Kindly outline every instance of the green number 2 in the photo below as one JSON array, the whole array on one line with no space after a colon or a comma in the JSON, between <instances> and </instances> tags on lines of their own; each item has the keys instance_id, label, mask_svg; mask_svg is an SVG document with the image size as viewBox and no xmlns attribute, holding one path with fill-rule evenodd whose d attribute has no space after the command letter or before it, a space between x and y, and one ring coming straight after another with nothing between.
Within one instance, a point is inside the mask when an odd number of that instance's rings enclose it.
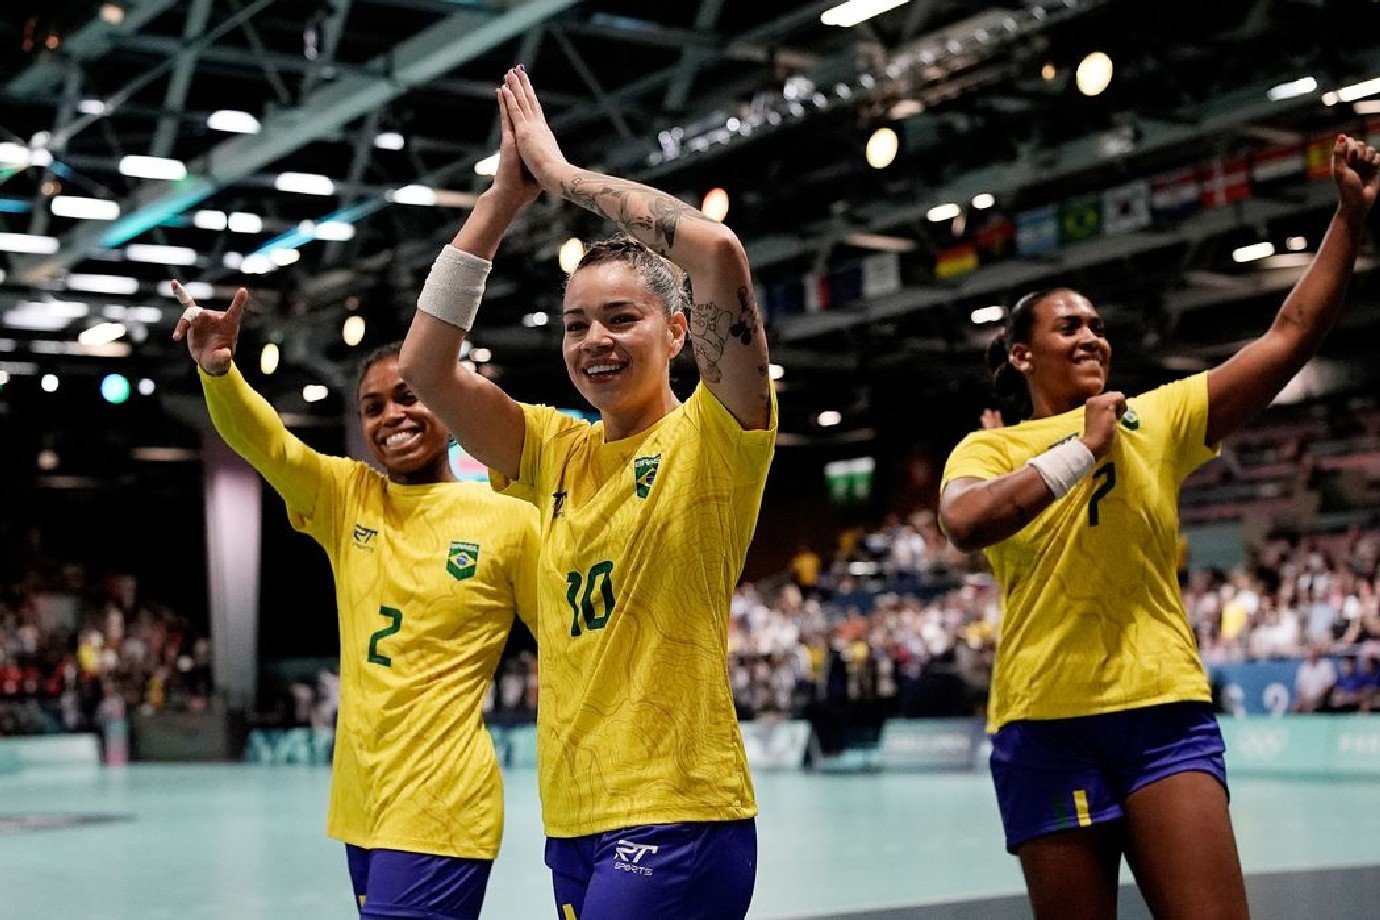
<instances>
[{"instance_id":1,"label":"green number 2","mask_svg":"<svg viewBox=\"0 0 1380 920\"><path fill-rule=\"evenodd\" d=\"M403 615L402 611L396 608L385 606L380 606L379 614L391 620L390 624L375 632L370 638L367 662L390 667L393 659L378 652L378 645L381 640L399 632L401 628Z\"/></svg>"},{"instance_id":2,"label":"green number 2","mask_svg":"<svg viewBox=\"0 0 1380 920\"><path fill-rule=\"evenodd\" d=\"M613 563L607 560L596 563L591 567L587 576L583 576L578 572L569 572L566 577L568 588L566 599L572 611L571 637L579 637L582 633L580 626L582 618L585 630L604 629L615 609L616 601L612 580ZM594 596L596 582L600 582L603 615L596 615Z\"/></svg>"},{"instance_id":3,"label":"green number 2","mask_svg":"<svg viewBox=\"0 0 1380 920\"><path fill-rule=\"evenodd\" d=\"M1095 490L1090 498L1088 507L1089 525L1094 527L1100 524L1099 504L1115 487L1117 483L1116 470L1114 462L1108 462L1093 474L1094 481L1100 479L1105 480Z\"/></svg>"}]
</instances>

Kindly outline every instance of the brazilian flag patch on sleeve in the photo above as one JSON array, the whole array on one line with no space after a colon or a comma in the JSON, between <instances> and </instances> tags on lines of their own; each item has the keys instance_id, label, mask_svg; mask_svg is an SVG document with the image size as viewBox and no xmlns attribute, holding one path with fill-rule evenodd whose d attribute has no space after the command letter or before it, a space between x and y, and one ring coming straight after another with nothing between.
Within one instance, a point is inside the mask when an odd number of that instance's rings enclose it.
<instances>
[{"instance_id":1,"label":"brazilian flag patch on sleeve","mask_svg":"<svg viewBox=\"0 0 1380 920\"><path fill-rule=\"evenodd\" d=\"M633 460L633 466L636 494L638 498L643 499L647 498L654 483L661 458L660 454L648 457L638 457Z\"/></svg>"}]
</instances>

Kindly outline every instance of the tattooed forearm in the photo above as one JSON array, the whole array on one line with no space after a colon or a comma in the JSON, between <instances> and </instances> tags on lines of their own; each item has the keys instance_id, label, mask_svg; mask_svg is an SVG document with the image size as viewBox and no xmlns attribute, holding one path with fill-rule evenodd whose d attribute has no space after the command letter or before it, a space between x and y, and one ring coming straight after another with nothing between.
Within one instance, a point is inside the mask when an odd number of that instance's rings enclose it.
<instances>
[{"instance_id":1,"label":"tattooed forearm","mask_svg":"<svg viewBox=\"0 0 1380 920\"><path fill-rule=\"evenodd\" d=\"M694 354L702 378L710 384L722 381L722 370L720 365L730 334L730 325L733 319L732 311L722 308L710 301L693 306L689 313L689 322Z\"/></svg>"},{"instance_id":2,"label":"tattooed forearm","mask_svg":"<svg viewBox=\"0 0 1380 920\"><path fill-rule=\"evenodd\" d=\"M662 255L669 257L675 242L680 220L685 217L708 221L698 210L674 197L646 186L582 170L562 184L562 196L573 203L609 219L625 232L637 238Z\"/></svg>"},{"instance_id":3,"label":"tattooed forearm","mask_svg":"<svg viewBox=\"0 0 1380 920\"><path fill-rule=\"evenodd\" d=\"M739 303L739 314L737 320L729 329L729 334L735 337L745 346L751 344L760 325L756 307L752 299L751 292L746 286L738 286L737 295Z\"/></svg>"}]
</instances>

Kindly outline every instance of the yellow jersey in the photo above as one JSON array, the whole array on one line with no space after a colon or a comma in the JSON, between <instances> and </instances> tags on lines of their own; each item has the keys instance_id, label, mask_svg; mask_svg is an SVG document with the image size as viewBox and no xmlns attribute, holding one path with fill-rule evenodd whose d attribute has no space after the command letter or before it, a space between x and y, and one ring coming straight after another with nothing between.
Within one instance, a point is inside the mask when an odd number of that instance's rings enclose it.
<instances>
[{"instance_id":1,"label":"yellow jersey","mask_svg":"<svg viewBox=\"0 0 1380 920\"><path fill-rule=\"evenodd\" d=\"M283 496L293 528L311 535L326 551L334 573L341 642L341 698L336 730L328 834L351 845L454 857L494 859L499 849L503 819L502 784L493 744L482 720L482 702L504 646L516 610L531 622L536 603L530 568L536 552L537 519L530 505L494 494L482 484L450 483L411 486L394 483L363 462L317 454L288 431L276 414L234 368L222 378L201 375L206 400L218 432Z\"/></svg>"},{"instance_id":2,"label":"yellow jersey","mask_svg":"<svg viewBox=\"0 0 1380 920\"><path fill-rule=\"evenodd\" d=\"M1204 444L1208 411L1207 374L1199 374L1131 398L1112 449L1090 474L1013 536L984 550L1003 595L1003 611L988 713L989 731L1015 720L1077 717L1177 701L1211 701L1210 689L1177 586L1178 491L1186 476L1218 452ZM1083 407L1070 412L999 429L972 432L952 451L944 470L943 485L960 478L992 479L1021 469L1030 458L1083 432Z\"/></svg>"},{"instance_id":3,"label":"yellow jersey","mask_svg":"<svg viewBox=\"0 0 1380 920\"><path fill-rule=\"evenodd\" d=\"M592 424L544 406L524 405L525 435L518 479L491 474L495 488L531 501L540 510L541 538L538 566L538 763L544 822L550 837L575 837L638 825L745 819L757 813L755 798L733 704L727 670L729 604L755 527L775 440L775 401L769 430L746 431L702 383L688 400L639 435L605 443L603 422Z\"/></svg>"}]
</instances>

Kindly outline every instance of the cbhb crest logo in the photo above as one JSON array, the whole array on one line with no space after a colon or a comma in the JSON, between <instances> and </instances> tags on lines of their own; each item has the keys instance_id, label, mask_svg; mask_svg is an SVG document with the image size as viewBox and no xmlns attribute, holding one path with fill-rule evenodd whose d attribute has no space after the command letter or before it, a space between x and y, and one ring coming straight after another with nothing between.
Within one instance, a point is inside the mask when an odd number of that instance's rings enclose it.
<instances>
[{"instance_id":1,"label":"cbhb crest logo","mask_svg":"<svg viewBox=\"0 0 1380 920\"><path fill-rule=\"evenodd\" d=\"M456 541L450 544L446 566L447 571L459 582L475 576L480 547L477 543Z\"/></svg>"},{"instance_id":2,"label":"cbhb crest logo","mask_svg":"<svg viewBox=\"0 0 1380 920\"><path fill-rule=\"evenodd\" d=\"M654 456L634 458L633 466L636 494L638 498L643 499L647 498L655 481L661 458L660 454Z\"/></svg>"},{"instance_id":3,"label":"cbhb crest logo","mask_svg":"<svg viewBox=\"0 0 1380 920\"><path fill-rule=\"evenodd\" d=\"M378 534L378 530L366 527L362 524L356 523L353 530L353 539L355 544L358 548L373 552L374 548L374 540Z\"/></svg>"},{"instance_id":4,"label":"cbhb crest logo","mask_svg":"<svg viewBox=\"0 0 1380 920\"><path fill-rule=\"evenodd\" d=\"M1128 406L1120 421L1125 428L1130 431L1138 431L1140 426L1140 421L1138 416L1134 409Z\"/></svg>"}]
</instances>

